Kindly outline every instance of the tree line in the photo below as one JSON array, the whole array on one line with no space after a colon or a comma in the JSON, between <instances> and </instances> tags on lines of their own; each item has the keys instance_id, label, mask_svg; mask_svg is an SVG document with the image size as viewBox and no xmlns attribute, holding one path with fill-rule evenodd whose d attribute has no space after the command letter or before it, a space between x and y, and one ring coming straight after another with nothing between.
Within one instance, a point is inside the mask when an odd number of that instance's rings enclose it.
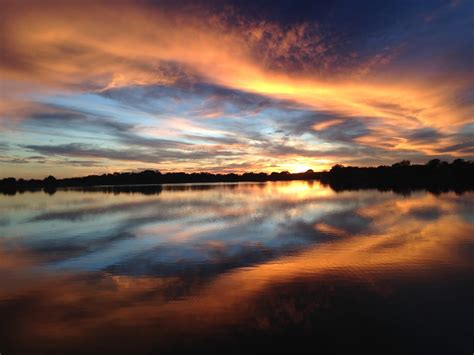
<instances>
[{"instance_id":1,"label":"tree line","mask_svg":"<svg viewBox=\"0 0 474 355\"><path fill-rule=\"evenodd\" d=\"M366 189L375 188L381 190L392 190L398 192L421 189L425 189L434 192L454 191L461 192L474 189L474 162L461 159L457 159L450 163L436 159L432 159L423 165L417 164L412 165L407 159L389 166L367 167L357 167L337 165L333 166L329 172L322 175L320 180L324 183L329 184L331 188L337 191L359 189Z\"/></svg>"},{"instance_id":2,"label":"tree line","mask_svg":"<svg viewBox=\"0 0 474 355\"><path fill-rule=\"evenodd\" d=\"M214 174L206 172L196 173L175 172L163 173L157 170L148 170L137 172L127 172L58 179L53 176L49 176L41 180L37 179L26 180L11 177L0 180L0 190L4 193L11 193L42 190L52 193L58 188L77 187L147 185L174 183L250 182L305 180L319 180L337 191L343 190L376 188L382 190L425 189L435 191L445 191L449 190L462 191L474 189L474 162L457 159L450 163L434 158L423 165L412 164L407 159L389 166L383 165L375 167L363 167L345 166L338 164L332 167L330 171L318 172L311 170L302 173L274 172L270 174L249 172L241 174Z\"/></svg>"},{"instance_id":3,"label":"tree line","mask_svg":"<svg viewBox=\"0 0 474 355\"><path fill-rule=\"evenodd\" d=\"M228 174L214 174L206 172L194 173L177 172L163 173L157 170L145 170L140 172L130 172L95 175L80 177L57 179L53 176L49 176L41 180L37 179L26 180L24 179L16 179L12 177L0 180L0 190L15 192L44 190L47 192L58 188L73 187L136 185L146 185L176 183L201 183L224 182L253 182L276 181L303 180L312 180L316 179L320 173L315 173L312 169L303 173L273 172L271 174L248 172L241 174L230 173Z\"/></svg>"}]
</instances>

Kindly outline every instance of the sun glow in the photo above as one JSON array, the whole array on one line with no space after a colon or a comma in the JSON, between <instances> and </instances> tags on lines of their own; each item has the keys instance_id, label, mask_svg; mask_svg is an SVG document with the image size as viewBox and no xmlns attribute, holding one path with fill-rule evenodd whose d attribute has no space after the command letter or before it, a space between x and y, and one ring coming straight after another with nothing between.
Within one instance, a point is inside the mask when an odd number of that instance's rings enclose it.
<instances>
[{"instance_id":1,"label":"sun glow","mask_svg":"<svg viewBox=\"0 0 474 355\"><path fill-rule=\"evenodd\" d=\"M295 165L291 170L290 172L300 173L301 172L305 172L309 170L313 170L313 168L308 165Z\"/></svg>"}]
</instances>

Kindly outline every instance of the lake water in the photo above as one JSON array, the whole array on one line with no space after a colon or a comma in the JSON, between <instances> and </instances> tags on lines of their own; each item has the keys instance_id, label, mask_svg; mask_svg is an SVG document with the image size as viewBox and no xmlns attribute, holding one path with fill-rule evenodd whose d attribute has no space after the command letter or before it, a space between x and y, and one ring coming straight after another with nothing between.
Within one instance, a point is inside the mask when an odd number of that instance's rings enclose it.
<instances>
[{"instance_id":1,"label":"lake water","mask_svg":"<svg viewBox=\"0 0 474 355\"><path fill-rule=\"evenodd\" d=\"M404 195L373 190L335 192L317 182L295 181L286 182L129 187L28 193L0 196L0 351L1 355L35 353L60 354L201 352L248 353L252 350L294 351L308 345L311 352L352 352L362 349L384 353L473 354L474 348L474 193L435 195L422 191Z\"/></svg>"}]
</instances>

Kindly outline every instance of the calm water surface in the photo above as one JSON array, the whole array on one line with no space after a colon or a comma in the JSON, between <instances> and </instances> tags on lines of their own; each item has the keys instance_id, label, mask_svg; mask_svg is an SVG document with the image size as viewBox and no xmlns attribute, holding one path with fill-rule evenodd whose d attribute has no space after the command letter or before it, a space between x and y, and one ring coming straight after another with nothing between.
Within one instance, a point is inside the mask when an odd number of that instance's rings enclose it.
<instances>
[{"instance_id":1,"label":"calm water surface","mask_svg":"<svg viewBox=\"0 0 474 355\"><path fill-rule=\"evenodd\" d=\"M42 192L0 196L0 354L147 353L218 351L222 353L248 353L252 350L293 351L309 346L311 353L353 352L362 349L384 353L473 354L474 348L474 193L436 195L418 191L407 195L372 190L337 193L317 182L293 182L192 185L172 185L157 187L58 191L51 195Z\"/></svg>"}]
</instances>

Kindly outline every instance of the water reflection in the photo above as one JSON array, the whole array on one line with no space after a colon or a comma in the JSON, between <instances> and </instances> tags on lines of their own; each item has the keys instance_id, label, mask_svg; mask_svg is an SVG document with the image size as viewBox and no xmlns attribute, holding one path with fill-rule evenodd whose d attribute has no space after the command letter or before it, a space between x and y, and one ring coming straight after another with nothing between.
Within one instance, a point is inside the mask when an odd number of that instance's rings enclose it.
<instances>
[{"instance_id":1,"label":"water reflection","mask_svg":"<svg viewBox=\"0 0 474 355\"><path fill-rule=\"evenodd\" d=\"M0 198L0 275L2 282L0 293L0 345L6 353L38 352L102 352L147 353L202 350L245 351L259 347L269 350L289 350L317 341L319 349L351 349L359 343L386 352L407 350L437 352L470 349L473 337L474 255L474 194L457 195L449 193L436 196L422 191L406 196L369 190L337 193L314 182L295 182L186 185L166 185L162 187L69 189L50 196L42 193L26 193Z\"/></svg>"}]
</instances>

